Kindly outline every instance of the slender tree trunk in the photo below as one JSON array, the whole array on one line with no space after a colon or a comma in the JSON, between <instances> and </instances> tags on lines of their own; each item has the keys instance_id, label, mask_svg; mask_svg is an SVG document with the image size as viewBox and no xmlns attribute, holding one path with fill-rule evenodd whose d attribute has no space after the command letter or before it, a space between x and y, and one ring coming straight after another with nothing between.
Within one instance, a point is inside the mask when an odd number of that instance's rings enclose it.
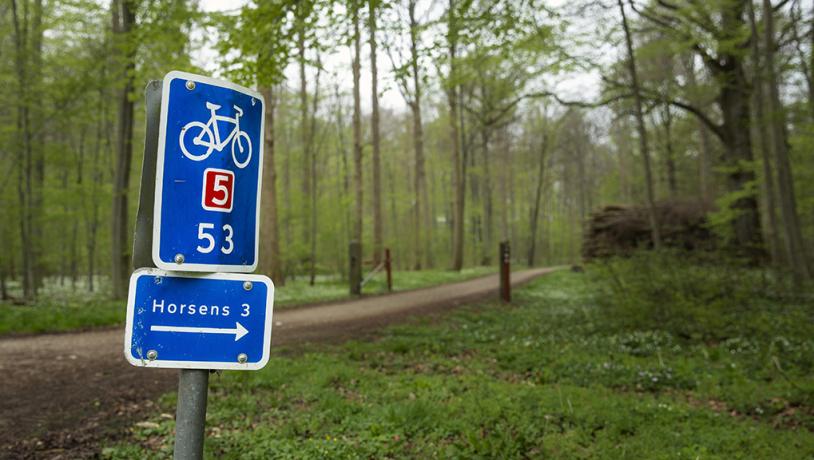
<instances>
[{"instance_id":1,"label":"slender tree trunk","mask_svg":"<svg viewBox=\"0 0 814 460\"><path fill-rule=\"evenodd\" d=\"M354 166L353 182L355 202L354 207L352 239L363 245L363 196L362 151L360 77L360 63L361 45L358 4L354 1L352 5L353 39L354 52L352 65L353 79L353 97L354 101L353 122L353 144L354 150L353 154Z\"/></svg>"},{"instance_id":2,"label":"slender tree trunk","mask_svg":"<svg viewBox=\"0 0 814 460\"><path fill-rule=\"evenodd\" d=\"M293 199L292 192L291 164L293 160L290 152L292 151L292 137L294 137L290 124L283 123L283 134L285 141L286 148L285 152L290 154L282 155L284 161L283 166L283 203L292 203ZM283 225L283 242L285 247L289 248L293 247L293 237L292 226L294 206L285 206L283 209L284 220ZM296 277L296 271L292 269L291 256L288 256L288 259L284 258L281 261L283 265L283 272L289 277ZM279 96L279 105L281 112L286 106L286 93L284 89ZM287 110L279 115L284 120L286 115L291 112Z\"/></svg>"},{"instance_id":3,"label":"slender tree trunk","mask_svg":"<svg viewBox=\"0 0 814 460\"><path fill-rule=\"evenodd\" d=\"M753 94L753 106L757 127L758 140L760 144L763 174L762 186L765 198L767 223L766 238L769 242L770 257L773 263L779 264L781 259L780 252L781 245L779 235L775 201L774 176L770 157L771 153L769 127L768 121L765 114L764 105L766 101L763 91L766 77L765 64L761 58L757 39L758 35L757 23L752 0L749 0L748 9L751 32L754 37L751 41L751 50L753 65L755 70L752 82Z\"/></svg>"},{"instance_id":4,"label":"slender tree trunk","mask_svg":"<svg viewBox=\"0 0 814 460\"><path fill-rule=\"evenodd\" d=\"M309 283L312 287L315 283L317 251L317 221L318 215L317 211L318 191L318 182L317 161L318 149L316 145L317 121L318 106L320 98L320 78L322 69L320 53L317 53L317 71L315 77L314 93L312 102L311 115L311 125L309 129L309 138L308 142L309 146L310 156L309 172L311 188L310 193L310 226L309 231L311 235L310 242L309 269Z\"/></svg>"},{"instance_id":5,"label":"slender tree trunk","mask_svg":"<svg viewBox=\"0 0 814 460\"><path fill-rule=\"evenodd\" d=\"M263 90L263 95L266 101L265 112L265 143L264 154L262 200L264 212L264 225L261 229L264 252L263 260L267 261L266 269L277 287L285 285L285 279L282 269L279 235L277 191L277 173L275 163L275 112L277 101L274 86L269 86Z\"/></svg>"},{"instance_id":6,"label":"slender tree trunk","mask_svg":"<svg viewBox=\"0 0 814 460\"><path fill-rule=\"evenodd\" d=\"M132 160L132 144L134 116L134 105L131 97L134 87L135 55L130 33L135 23L135 12L131 0L114 0L114 34L119 37L118 41L123 57L122 76L124 83L119 95L119 111L117 137L117 149L113 189L112 236L112 291L114 298L122 298L126 296L130 262L129 233L129 216L128 212L129 202L130 173Z\"/></svg>"},{"instance_id":7,"label":"slender tree trunk","mask_svg":"<svg viewBox=\"0 0 814 460\"><path fill-rule=\"evenodd\" d=\"M34 247L33 236L33 210L32 199L33 167L31 141L31 120L29 107L30 91L29 65L27 52L29 28L28 19L28 4L24 1L22 15L15 0L11 0L14 35L15 59L14 65L17 81L16 131L17 135L15 147L18 151L17 160L17 186L19 205L19 214L23 294L25 300L30 301L36 297L37 291L37 277L35 271L38 264L37 258L38 254Z\"/></svg>"},{"instance_id":8,"label":"slender tree trunk","mask_svg":"<svg viewBox=\"0 0 814 460\"><path fill-rule=\"evenodd\" d=\"M422 183L425 179L423 149L423 130L421 126L421 113L417 97L410 106L413 114L413 136L415 164L414 187L414 208L413 231L414 261L413 268L419 271L422 267L423 257L422 253L423 247L422 235L423 219L423 206Z\"/></svg>"},{"instance_id":9,"label":"slender tree trunk","mask_svg":"<svg viewBox=\"0 0 814 460\"><path fill-rule=\"evenodd\" d=\"M499 198L498 205L500 216L500 241L510 240L512 235L511 231L510 220L513 214L512 207L510 186L512 173L511 166L511 153L507 139L505 126L497 129L497 146L496 158L498 162L498 169L497 173L499 193Z\"/></svg>"},{"instance_id":10,"label":"slender tree trunk","mask_svg":"<svg viewBox=\"0 0 814 460\"><path fill-rule=\"evenodd\" d=\"M641 153L645 172L646 192L649 218L654 248L658 249L661 245L661 238L656 208L650 157L647 136L642 107L642 99L639 84L633 45L630 30L628 24L624 6L622 0L617 0L622 17L622 23L625 34L625 39L628 57L627 63L634 93L635 109L635 113Z\"/></svg>"},{"instance_id":11,"label":"slender tree trunk","mask_svg":"<svg viewBox=\"0 0 814 460\"><path fill-rule=\"evenodd\" d=\"M373 169L372 176L373 182L372 186L373 226L373 260L375 265L383 261L383 227L382 204L381 176L380 125L378 90L376 26L376 7L379 0L368 0L369 9L368 20L371 71L371 102L372 110L371 117L372 139L372 165Z\"/></svg>"},{"instance_id":12,"label":"slender tree trunk","mask_svg":"<svg viewBox=\"0 0 814 460\"><path fill-rule=\"evenodd\" d=\"M484 251L484 237L483 220L485 215L481 189L481 177L482 173L478 166L478 155L473 154L466 157L467 166L468 184L470 195L470 205L472 209L482 208L480 213L471 213L469 216L469 234L471 235L472 247L472 252L481 264ZM480 131L481 144L485 143L483 138L486 133L485 129Z\"/></svg>"},{"instance_id":13,"label":"slender tree trunk","mask_svg":"<svg viewBox=\"0 0 814 460\"><path fill-rule=\"evenodd\" d=\"M35 283L38 288L42 287L46 273L45 256L45 237L44 233L45 225L45 148L42 135L32 135L36 132L41 132L43 115L42 104L33 102L28 106L31 112L30 135L31 150L34 160L33 216L33 246L36 253L36 264L34 268ZM43 8L42 10L43 0L33 0L33 13L31 17L31 71L29 77L31 81L30 86L34 91L28 94L32 97L41 90L42 74L42 49L43 29L42 22Z\"/></svg>"},{"instance_id":14,"label":"slender tree trunk","mask_svg":"<svg viewBox=\"0 0 814 460\"><path fill-rule=\"evenodd\" d=\"M538 171L535 190L534 201L530 218L530 243L528 252L527 265L532 268L536 262L536 246L542 194L544 184L546 155L548 148L548 134L545 130L548 128L543 126L543 136L539 151L538 160Z\"/></svg>"},{"instance_id":15,"label":"slender tree trunk","mask_svg":"<svg viewBox=\"0 0 814 460\"><path fill-rule=\"evenodd\" d=\"M665 165L667 176L667 181L669 196L674 199L678 197L678 188L676 167L674 155L674 147L672 138L673 116L670 106L665 104L663 107L664 121L664 129Z\"/></svg>"},{"instance_id":16,"label":"slender tree trunk","mask_svg":"<svg viewBox=\"0 0 814 460\"><path fill-rule=\"evenodd\" d=\"M340 157L337 165L338 171L338 177L341 177L340 189L338 195L338 203L339 209L343 209L342 216L342 232L344 247L346 247L350 234L351 223L350 220L350 212L347 212L346 202L350 186L348 160L348 154L346 146L344 116L343 105L339 91L338 83L335 87L336 109L336 118L338 145L337 155ZM343 263L341 272L344 274L348 268ZM345 255L343 250L343 261Z\"/></svg>"},{"instance_id":17,"label":"slender tree trunk","mask_svg":"<svg viewBox=\"0 0 814 460\"><path fill-rule=\"evenodd\" d=\"M492 257L494 250L493 246L494 242L494 225L493 190L491 172L490 135L491 127L484 125L481 129L482 150L483 158L483 188L481 197L483 206L483 223L484 235L481 258L481 265L487 266L491 264Z\"/></svg>"},{"instance_id":18,"label":"slender tree trunk","mask_svg":"<svg viewBox=\"0 0 814 460\"><path fill-rule=\"evenodd\" d=\"M454 198L453 209L452 270L460 271L463 267L465 186L463 165L460 148L460 136L458 126L459 109L458 104L458 89L456 65L457 58L458 28L455 11L456 7L455 0L449 0L447 41L448 45L449 68L447 95L449 110L450 136L452 152L451 158L453 175L452 180Z\"/></svg>"},{"instance_id":19,"label":"slender tree trunk","mask_svg":"<svg viewBox=\"0 0 814 460\"><path fill-rule=\"evenodd\" d=\"M75 290L79 277L80 252L79 245L79 229L80 219L79 212L76 211L76 205L73 208L74 213L71 217L72 222L71 253L70 257L71 263L70 269L72 286ZM84 186L85 143L86 132L84 128L80 130L76 167L76 179L75 181L76 191L80 193Z\"/></svg>"},{"instance_id":20,"label":"slender tree trunk","mask_svg":"<svg viewBox=\"0 0 814 460\"><path fill-rule=\"evenodd\" d=\"M431 232L432 224L429 211L426 181L424 150L424 137L422 121L422 89L418 59L418 23L416 17L416 0L410 0L408 7L410 26L410 49L411 53L410 64L413 82L413 98L410 104L413 117L413 138L415 157L415 174L414 178L415 206L414 231L414 253L415 261L414 268L417 270L421 269L423 260L422 253L427 248L422 240L422 226L427 233L423 236L428 247L432 237ZM427 250L427 261L431 258Z\"/></svg>"},{"instance_id":21,"label":"slender tree trunk","mask_svg":"<svg viewBox=\"0 0 814 460\"><path fill-rule=\"evenodd\" d=\"M789 159L789 148L785 114L779 94L779 80L775 64L774 50L776 45L774 35L774 22L772 5L769 0L763 0L764 16L764 46L766 75L769 89L768 107L771 115L770 125L778 176L778 188L781 214L783 218L785 234L786 253L796 280L798 284L811 279L811 271L806 258L806 250L802 236L796 205L796 199L794 187L794 180Z\"/></svg>"},{"instance_id":22,"label":"slender tree trunk","mask_svg":"<svg viewBox=\"0 0 814 460\"><path fill-rule=\"evenodd\" d=\"M809 111L813 121L814 119L814 82L811 81L814 80L814 52L809 52L809 63L808 67L811 73L809 81L810 81L809 88ZM814 51L814 21L812 21L810 30L809 31L810 45L810 49ZM812 14L814 17L814 3L812 6Z\"/></svg>"},{"instance_id":23,"label":"slender tree trunk","mask_svg":"<svg viewBox=\"0 0 814 460\"><path fill-rule=\"evenodd\" d=\"M43 116L42 103L35 102L36 95L40 92L42 79L43 5L43 0L34 0L32 5L30 47L29 90L28 94L30 98L26 103L29 113L28 131L26 134L32 157L34 175L31 199L32 217L31 233L32 239L32 249L35 254L33 269L34 284L37 289L42 287L46 271L44 252L45 252L45 200L44 195L45 173L45 154L42 135L33 135L41 132L41 125Z\"/></svg>"},{"instance_id":24,"label":"slender tree trunk","mask_svg":"<svg viewBox=\"0 0 814 460\"><path fill-rule=\"evenodd\" d=\"M299 88L300 130L300 139L302 151L302 220L303 224L302 231L306 248L310 248L310 243L312 238L311 229L311 199L312 189L310 168L312 152L311 136L309 132L308 102L307 87L305 45L305 27L304 20L299 16L303 13L297 10L297 55L300 84ZM310 271L311 262L309 257L307 263Z\"/></svg>"}]
</instances>

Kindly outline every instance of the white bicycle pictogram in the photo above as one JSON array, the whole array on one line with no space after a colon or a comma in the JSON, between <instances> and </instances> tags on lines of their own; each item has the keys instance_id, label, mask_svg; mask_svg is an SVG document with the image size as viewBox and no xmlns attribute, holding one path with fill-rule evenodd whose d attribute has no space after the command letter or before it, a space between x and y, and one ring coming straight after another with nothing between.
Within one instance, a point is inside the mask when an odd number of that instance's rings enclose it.
<instances>
[{"instance_id":1,"label":"white bicycle pictogram","mask_svg":"<svg viewBox=\"0 0 814 460\"><path fill-rule=\"evenodd\" d=\"M252 145L249 135L244 131L240 131L239 120L244 111L237 105L233 106L236 112L235 118L215 114L221 106L207 101L206 106L210 113L210 119L205 123L198 121L192 121L186 124L182 129L179 136L179 144L184 155L194 161L202 161L209 157L215 149L220 153L225 146L231 142L231 151L233 160L236 166L241 169L247 166L251 159L252 153ZM232 123L234 127L227 137L221 141L218 121ZM245 156L245 160L239 162L239 157ZM191 140L191 145L187 145Z\"/></svg>"}]
</instances>

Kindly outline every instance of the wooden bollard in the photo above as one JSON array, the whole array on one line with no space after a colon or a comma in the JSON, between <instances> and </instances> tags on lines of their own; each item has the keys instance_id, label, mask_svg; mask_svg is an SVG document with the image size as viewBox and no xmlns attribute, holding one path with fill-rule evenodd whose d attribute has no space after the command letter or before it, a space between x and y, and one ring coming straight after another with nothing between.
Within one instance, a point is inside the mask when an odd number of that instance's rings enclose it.
<instances>
[{"instance_id":1,"label":"wooden bollard","mask_svg":"<svg viewBox=\"0 0 814 460\"><path fill-rule=\"evenodd\" d=\"M510 302L511 300L510 262L510 245L508 241L500 242L500 252L499 256L500 264L500 297L505 302Z\"/></svg>"},{"instance_id":2,"label":"wooden bollard","mask_svg":"<svg viewBox=\"0 0 814 460\"><path fill-rule=\"evenodd\" d=\"M392 292L392 269L390 249L388 247L385 251L385 265L387 284L387 288L388 292Z\"/></svg>"},{"instance_id":3,"label":"wooden bollard","mask_svg":"<svg viewBox=\"0 0 814 460\"><path fill-rule=\"evenodd\" d=\"M350 268L349 272L350 294L353 295L361 295L362 267L362 250L361 243L357 241L352 241L349 245L349 260Z\"/></svg>"}]
</instances>

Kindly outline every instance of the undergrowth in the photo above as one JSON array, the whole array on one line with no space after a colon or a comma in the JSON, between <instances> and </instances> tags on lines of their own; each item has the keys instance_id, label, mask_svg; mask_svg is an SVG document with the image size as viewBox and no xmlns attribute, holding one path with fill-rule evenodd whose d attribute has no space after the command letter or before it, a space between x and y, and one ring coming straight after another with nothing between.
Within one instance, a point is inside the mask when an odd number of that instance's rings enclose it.
<instances>
[{"instance_id":1,"label":"undergrowth","mask_svg":"<svg viewBox=\"0 0 814 460\"><path fill-rule=\"evenodd\" d=\"M752 335L754 316L730 316L734 324L715 340L705 340L663 323L611 321L602 274L590 266L587 275L559 272L542 278L516 292L511 306L494 303L462 308L441 320L434 317L387 329L377 340L274 351L274 356L264 371L226 374L212 378L207 421L206 457L211 458L527 458L801 459L814 457L814 382L811 358L814 347L814 326L810 320L786 329L786 311L808 308L782 296L766 298L760 335ZM104 449L104 458L169 458L173 442L175 395L162 398L161 412L133 426L129 440Z\"/></svg>"}]
</instances>

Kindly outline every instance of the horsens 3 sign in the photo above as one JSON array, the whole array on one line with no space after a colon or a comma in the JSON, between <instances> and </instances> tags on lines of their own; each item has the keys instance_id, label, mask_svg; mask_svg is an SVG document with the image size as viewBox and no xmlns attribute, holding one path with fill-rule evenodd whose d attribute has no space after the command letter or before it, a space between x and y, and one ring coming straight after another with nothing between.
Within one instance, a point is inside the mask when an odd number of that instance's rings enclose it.
<instances>
[{"instance_id":1,"label":"horsens 3 sign","mask_svg":"<svg viewBox=\"0 0 814 460\"><path fill-rule=\"evenodd\" d=\"M274 288L270 279L262 275L232 274L228 273L199 275L143 268L134 272L130 281L125 338L125 356L132 365L146 367L257 370L268 363L271 341L272 309Z\"/></svg>"},{"instance_id":2,"label":"horsens 3 sign","mask_svg":"<svg viewBox=\"0 0 814 460\"><path fill-rule=\"evenodd\" d=\"M260 93L231 83L197 75L174 71L165 76L163 83L156 176L152 258L157 267L167 270L218 272L253 272L257 266L258 250L259 212L263 150L264 101Z\"/></svg>"}]
</instances>

